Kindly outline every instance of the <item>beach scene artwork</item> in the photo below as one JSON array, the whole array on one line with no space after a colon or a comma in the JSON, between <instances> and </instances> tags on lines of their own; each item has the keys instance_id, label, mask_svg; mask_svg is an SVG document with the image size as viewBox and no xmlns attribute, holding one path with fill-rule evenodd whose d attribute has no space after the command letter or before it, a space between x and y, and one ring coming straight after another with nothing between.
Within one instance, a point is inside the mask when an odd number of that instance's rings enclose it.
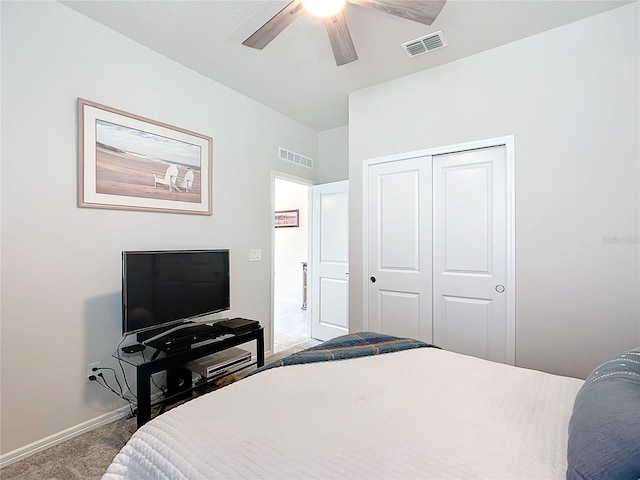
<instances>
[{"instance_id":1,"label":"beach scene artwork","mask_svg":"<svg viewBox=\"0 0 640 480\"><path fill-rule=\"evenodd\" d=\"M212 158L213 138L84 99L78 97L78 207L100 208L208 215L212 214Z\"/></svg>"},{"instance_id":2,"label":"beach scene artwork","mask_svg":"<svg viewBox=\"0 0 640 480\"><path fill-rule=\"evenodd\" d=\"M197 145L95 118L96 144L95 148L96 172L96 193L102 194L197 203L202 203L202 184L201 171L202 147Z\"/></svg>"}]
</instances>

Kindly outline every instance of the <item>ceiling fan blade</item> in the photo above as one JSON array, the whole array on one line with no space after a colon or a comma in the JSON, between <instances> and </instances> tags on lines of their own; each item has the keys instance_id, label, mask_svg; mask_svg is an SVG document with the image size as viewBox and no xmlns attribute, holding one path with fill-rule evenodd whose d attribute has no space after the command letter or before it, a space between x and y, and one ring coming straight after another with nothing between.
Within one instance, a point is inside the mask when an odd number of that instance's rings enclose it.
<instances>
[{"instance_id":1,"label":"ceiling fan blade","mask_svg":"<svg viewBox=\"0 0 640 480\"><path fill-rule=\"evenodd\" d=\"M305 11L304 10L301 0L293 0L285 7L262 26L242 43L243 45L261 50L268 44L290 24L301 14Z\"/></svg>"},{"instance_id":2,"label":"ceiling fan blade","mask_svg":"<svg viewBox=\"0 0 640 480\"><path fill-rule=\"evenodd\" d=\"M337 66L340 66L354 61L358 58L346 21L341 11L334 16L325 18L325 24L329 37Z\"/></svg>"},{"instance_id":3,"label":"ceiling fan blade","mask_svg":"<svg viewBox=\"0 0 640 480\"><path fill-rule=\"evenodd\" d=\"M411 20L428 25L431 25L442 9L447 0L349 0L350 3L361 6L374 8L399 17Z\"/></svg>"}]
</instances>

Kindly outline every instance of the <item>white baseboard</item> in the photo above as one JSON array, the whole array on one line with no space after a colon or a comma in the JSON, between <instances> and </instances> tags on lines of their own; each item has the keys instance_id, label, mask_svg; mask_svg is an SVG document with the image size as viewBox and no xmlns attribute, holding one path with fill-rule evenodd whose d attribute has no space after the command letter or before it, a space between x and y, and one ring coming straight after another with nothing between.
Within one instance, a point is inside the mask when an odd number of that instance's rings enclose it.
<instances>
[{"instance_id":1,"label":"white baseboard","mask_svg":"<svg viewBox=\"0 0 640 480\"><path fill-rule=\"evenodd\" d=\"M125 417L130 414L130 406L125 406L116 410L104 414L32 443L9 452L0 456L0 468L3 468L11 464L24 459L34 454L44 450L99 427L106 424Z\"/></svg>"}]
</instances>

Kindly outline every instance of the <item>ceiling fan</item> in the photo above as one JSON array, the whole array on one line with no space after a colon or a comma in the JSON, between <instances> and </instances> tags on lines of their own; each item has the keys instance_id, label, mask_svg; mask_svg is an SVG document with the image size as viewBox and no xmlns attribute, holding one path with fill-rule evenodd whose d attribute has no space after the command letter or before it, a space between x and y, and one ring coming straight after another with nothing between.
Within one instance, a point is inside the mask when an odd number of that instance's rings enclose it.
<instances>
[{"instance_id":1,"label":"ceiling fan","mask_svg":"<svg viewBox=\"0 0 640 480\"><path fill-rule=\"evenodd\" d=\"M342 10L347 0L293 0L243 42L243 45L261 50L299 16L306 11L316 16L323 17L337 65L342 65L355 61L358 57L346 22ZM392 15L422 23L430 26L442 9L447 0L348 0L351 4L378 9Z\"/></svg>"}]
</instances>

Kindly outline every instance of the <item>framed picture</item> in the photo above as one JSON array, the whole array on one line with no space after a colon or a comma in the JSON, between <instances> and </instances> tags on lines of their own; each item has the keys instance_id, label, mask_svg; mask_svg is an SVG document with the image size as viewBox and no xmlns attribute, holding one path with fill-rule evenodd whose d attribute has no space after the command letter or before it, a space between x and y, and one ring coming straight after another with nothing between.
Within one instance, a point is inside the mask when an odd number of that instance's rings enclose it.
<instances>
[{"instance_id":1,"label":"framed picture","mask_svg":"<svg viewBox=\"0 0 640 480\"><path fill-rule=\"evenodd\" d=\"M212 138L180 128L78 98L78 206L85 207L212 215Z\"/></svg>"},{"instance_id":2,"label":"framed picture","mask_svg":"<svg viewBox=\"0 0 640 480\"><path fill-rule=\"evenodd\" d=\"M275 222L274 224L276 228L285 227L299 227L299 210L287 210L283 211L275 211Z\"/></svg>"}]
</instances>

